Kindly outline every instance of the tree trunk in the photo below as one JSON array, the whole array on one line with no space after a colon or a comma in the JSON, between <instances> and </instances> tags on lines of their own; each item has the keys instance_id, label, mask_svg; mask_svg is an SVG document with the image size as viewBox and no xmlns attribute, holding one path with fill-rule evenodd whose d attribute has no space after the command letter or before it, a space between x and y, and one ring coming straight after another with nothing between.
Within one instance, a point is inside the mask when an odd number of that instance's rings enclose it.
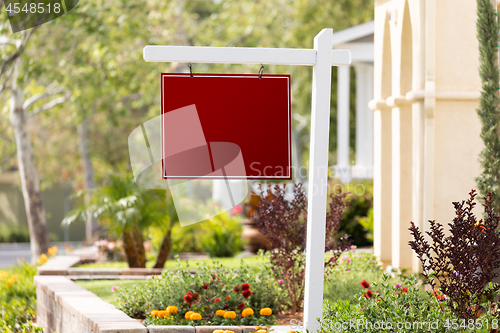
<instances>
[{"instance_id":1,"label":"tree trunk","mask_svg":"<svg viewBox=\"0 0 500 333\"><path fill-rule=\"evenodd\" d=\"M80 153L82 165L84 173L84 183L86 189L91 190L95 188L94 180L93 178L94 172L92 162L88 150L88 120L83 118L82 123L78 124L79 144ZM98 236L97 231L97 223L95 217L90 213L87 218L86 225L86 240L89 244L97 240ZM89 202L90 198L90 193L87 193L84 198L86 206Z\"/></svg>"},{"instance_id":2,"label":"tree trunk","mask_svg":"<svg viewBox=\"0 0 500 333\"><path fill-rule=\"evenodd\" d=\"M31 262L35 264L42 253L46 253L50 245L49 233L46 220L46 216L41 194L39 180L37 170L35 165L33 152L27 125L27 119L26 112L23 107L24 99L22 88L17 86L18 71L20 63L18 58L14 64L15 67L13 75L12 95L10 113L11 119L11 123L14 129L17 151L18 165L21 181L25 207L30 234Z\"/></svg>"},{"instance_id":3,"label":"tree trunk","mask_svg":"<svg viewBox=\"0 0 500 333\"><path fill-rule=\"evenodd\" d=\"M133 235L135 243L136 250L137 256L137 263L138 267L143 268L147 267L146 266L146 260L144 244L144 239L142 233L137 226L138 225L134 225L133 230Z\"/></svg>"},{"instance_id":4,"label":"tree trunk","mask_svg":"<svg viewBox=\"0 0 500 333\"><path fill-rule=\"evenodd\" d=\"M138 263L137 262L137 255L136 248L133 235L132 232L124 229L122 232L123 246L123 247L127 261L128 264L130 268L135 268L139 267Z\"/></svg>"},{"instance_id":5,"label":"tree trunk","mask_svg":"<svg viewBox=\"0 0 500 333\"><path fill-rule=\"evenodd\" d=\"M154 268L164 268L165 263L167 260L169 256L171 249L172 242L171 237L171 227L167 232L162 242L157 258Z\"/></svg>"}]
</instances>

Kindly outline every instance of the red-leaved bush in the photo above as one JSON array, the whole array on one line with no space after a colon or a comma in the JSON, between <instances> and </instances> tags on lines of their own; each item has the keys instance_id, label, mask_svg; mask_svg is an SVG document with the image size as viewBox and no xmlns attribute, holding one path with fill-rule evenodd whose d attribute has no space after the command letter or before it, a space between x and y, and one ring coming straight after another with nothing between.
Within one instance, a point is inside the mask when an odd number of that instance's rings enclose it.
<instances>
[{"instance_id":1,"label":"red-leaved bush","mask_svg":"<svg viewBox=\"0 0 500 333\"><path fill-rule=\"evenodd\" d=\"M453 202L456 216L449 225L450 235L445 237L443 226L435 221L430 221L430 231L426 232L430 237L431 243L427 242L419 228L412 222L410 230L414 240L409 242L422 264L424 277L433 288L433 295L440 300L445 301L452 311L459 317L466 320L477 318L482 304L492 301L500 289L498 284L489 284L499 275L500 261L500 237L498 230L500 218L493 208L493 198L490 193L484 198L485 218L478 221L472 211L475 205L476 190L471 190L468 201ZM446 297L435 292L437 284Z\"/></svg>"},{"instance_id":2,"label":"red-leaved bush","mask_svg":"<svg viewBox=\"0 0 500 333\"><path fill-rule=\"evenodd\" d=\"M302 308L304 288L306 239L307 197L301 184L296 184L294 191L294 198L290 201L285 200L285 186L269 186L268 190L262 192L260 204L252 219L256 228L269 239L271 246L270 256L271 266L276 278L282 281L282 285L286 288L292 311L296 312ZM326 231L325 252L333 251L330 259L325 262L325 273L329 272L331 267L336 265L340 254L349 248L350 244L346 235L338 240L336 236L340 226L340 222L347 207L346 194L339 192L332 196L326 218Z\"/></svg>"}]
</instances>

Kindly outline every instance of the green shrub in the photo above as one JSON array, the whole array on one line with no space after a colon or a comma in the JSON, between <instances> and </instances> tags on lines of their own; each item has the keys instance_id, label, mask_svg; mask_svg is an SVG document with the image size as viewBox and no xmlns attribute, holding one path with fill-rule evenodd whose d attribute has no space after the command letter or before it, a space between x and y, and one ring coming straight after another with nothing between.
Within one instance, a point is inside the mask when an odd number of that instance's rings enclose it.
<instances>
[{"instance_id":1,"label":"green shrub","mask_svg":"<svg viewBox=\"0 0 500 333\"><path fill-rule=\"evenodd\" d=\"M241 218L237 217L232 217L226 212L225 212L216 216L211 219L201 223L201 228L203 232L200 240L203 250L212 257L231 257L243 250L241 238L242 231Z\"/></svg>"},{"instance_id":2,"label":"green shrub","mask_svg":"<svg viewBox=\"0 0 500 333\"><path fill-rule=\"evenodd\" d=\"M192 268L181 269L180 262L176 271L165 271L161 277L155 277L142 286L137 286L130 288L122 288L118 289L119 308L130 316L139 319L147 318L145 324L151 323L190 324L190 322L183 317L188 310L199 312L203 318L203 324L210 325L220 324L222 319L216 316L215 312L220 309L236 311L239 315L233 322L233 324L263 325L272 323L273 317L262 318L258 313L261 308L268 307L275 313L282 309L284 293L279 284L273 277L271 271L265 263L265 258L262 258L262 266L258 268L252 268L242 263L238 269L231 269L225 268L215 261L210 265L203 266L198 263L196 267L197 273L191 274ZM176 306L179 310L178 315L170 318L150 318L151 310L164 310L169 306ZM254 310L255 315L248 318L241 318L241 309L237 308L241 304ZM241 286L247 283L251 293L244 294ZM239 286L239 292L235 292L235 286Z\"/></svg>"},{"instance_id":3,"label":"green shrub","mask_svg":"<svg viewBox=\"0 0 500 333\"><path fill-rule=\"evenodd\" d=\"M379 332L383 331L396 332L490 332L492 324L496 328L494 323L498 323L494 316L497 310L496 305L492 306L489 302L483 304L481 316L475 321L469 321L461 320L452 313L449 308L445 306L446 296L440 295L440 300L429 292L421 291L421 285L414 274L407 277L401 277L402 283L395 283L388 275L384 275L382 283L371 283L356 295L359 303L353 305L351 301L340 300L336 302L325 301L323 316L321 322L322 332Z\"/></svg>"},{"instance_id":4,"label":"green shrub","mask_svg":"<svg viewBox=\"0 0 500 333\"><path fill-rule=\"evenodd\" d=\"M199 253L204 252L200 241L203 231L200 227L199 223L185 226L183 227L177 222L172 228L172 252L171 250L172 258L175 254L184 253Z\"/></svg>"},{"instance_id":5,"label":"green shrub","mask_svg":"<svg viewBox=\"0 0 500 333\"><path fill-rule=\"evenodd\" d=\"M344 192L351 193L347 196L348 202L348 206L341 221L338 237L345 235L350 235L350 241L357 246L369 246L373 244L373 217L370 218L370 212L373 206L373 180L363 180L345 184L341 184L335 178L333 181L329 186L331 194L340 189Z\"/></svg>"},{"instance_id":6,"label":"green shrub","mask_svg":"<svg viewBox=\"0 0 500 333\"><path fill-rule=\"evenodd\" d=\"M12 225L3 223L1 223L0 232L0 243L12 243L29 242L30 240L29 231L27 226Z\"/></svg>"},{"instance_id":7,"label":"green shrub","mask_svg":"<svg viewBox=\"0 0 500 333\"><path fill-rule=\"evenodd\" d=\"M24 261L20 261L18 264L8 269L0 271L0 332L42 332L32 327L31 322L35 315L36 307L36 289L34 285L33 279L36 274L36 266L30 265Z\"/></svg>"}]
</instances>

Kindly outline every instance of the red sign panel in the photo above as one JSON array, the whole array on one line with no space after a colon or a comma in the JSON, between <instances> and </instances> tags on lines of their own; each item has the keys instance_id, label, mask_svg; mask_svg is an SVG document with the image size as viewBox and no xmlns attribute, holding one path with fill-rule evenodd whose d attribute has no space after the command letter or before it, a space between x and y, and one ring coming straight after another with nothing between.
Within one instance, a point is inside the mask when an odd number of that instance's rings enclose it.
<instances>
[{"instance_id":1,"label":"red sign panel","mask_svg":"<svg viewBox=\"0 0 500 333\"><path fill-rule=\"evenodd\" d=\"M231 74L197 74L169 73L161 75L162 103L162 177L170 179L193 179L197 178L216 179L227 178L232 179L291 180L291 96L289 75Z\"/></svg>"}]
</instances>

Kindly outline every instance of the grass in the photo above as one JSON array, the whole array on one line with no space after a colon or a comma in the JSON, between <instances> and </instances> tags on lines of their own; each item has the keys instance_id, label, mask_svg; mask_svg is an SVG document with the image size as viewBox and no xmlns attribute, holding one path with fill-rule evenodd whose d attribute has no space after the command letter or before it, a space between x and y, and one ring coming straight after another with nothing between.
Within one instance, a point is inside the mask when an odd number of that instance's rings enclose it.
<instances>
[{"instance_id":1,"label":"grass","mask_svg":"<svg viewBox=\"0 0 500 333\"><path fill-rule=\"evenodd\" d=\"M239 268L242 261L250 267L255 268L262 264L262 259L258 256L252 256L254 257L236 258L222 258L200 259L188 259L179 261L182 269L190 268L195 269L198 262L200 265L209 264L214 261L218 262L224 266L230 268ZM127 263L123 262L111 262L107 263L93 263L80 265L79 267L86 268L128 268ZM177 264L177 260L168 260L165 264L164 269L176 269ZM146 265L149 269L154 266L154 261L148 261Z\"/></svg>"},{"instance_id":2,"label":"grass","mask_svg":"<svg viewBox=\"0 0 500 333\"><path fill-rule=\"evenodd\" d=\"M357 303L356 294L364 288L359 284L363 279L372 284L375 282L382 282L383 272L372 253L356 253L351 251L340 257L338 265L334 268L332 272L327 278L324 285L324 298L333 302L339 300L348 300L352 303ZM395 278L394 284L398 283L399 279Z\"/></svg>"},{"instance_id":3,"label":"grass","mask_svg":"<svg viewBox=\"0 0 500 333\"><path fill-rule=\"evenodd\" d=\"M105 301L118 307L118 300L116 294L112 291L112 287L116 286L119 288L124 288L131 287L137 285L145 284L148 280L95 280L93 281L76 281L75 283L92 292Z\"/></svg>"},{"instance_id":4,"label":"grass","mask_svg":"<svg viewBox=\"0 0 500 333\"><path fill-rule=\"evenodd\" d=\"M383 272L378 265L374 256L370 253L358 253L351 251L339 257L339 263L333 270L326 280L324 286L324 298L331 301L344 300L349 300L354 303L357 303L355 295L364 288L359 284L363 279L367 280L371 285L375 282L382 282L382 278ZM109 303L116 305L117 301L114 294L111 290L112 286L122 286L129 287L135 284L146 283L142 280L103 280L99 281L81 281L76 283L91 291ZM256 267L262 264L262 259L266 263L268 259L257 256L239 259L235 258L200 259L180 260L181 267L196 269L198 263L202 265L210 264L214 260L229 268L238 268L242 260L251 267ZM127 268L126 263L102 263L98 264L85 264L80 267L99 268ZM176 260L167 261L165 268L170 269L175 269L176 265ZM395 278L394 284L398 283L399 279Z\"/></svg>"}]
</instances>

